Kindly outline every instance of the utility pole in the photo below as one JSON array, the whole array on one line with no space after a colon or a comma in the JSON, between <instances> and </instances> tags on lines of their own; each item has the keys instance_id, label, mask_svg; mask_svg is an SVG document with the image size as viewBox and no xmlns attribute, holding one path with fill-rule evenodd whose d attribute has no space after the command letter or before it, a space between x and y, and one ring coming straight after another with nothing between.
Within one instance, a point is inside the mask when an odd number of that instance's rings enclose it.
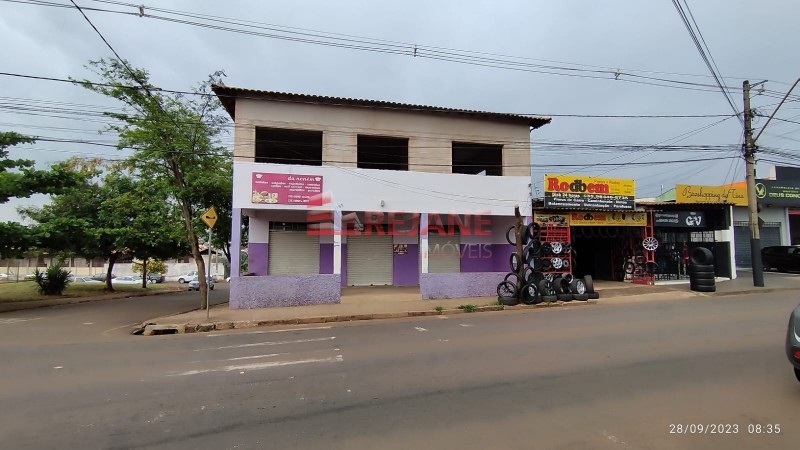
<instances>
[{"instance_id":1,"label":"utility pole","mask_svg":"<svg viewBox=\"0 0 800 450\"><path fill-rule=\"evenodd\" d=\"M744 155L746 163L746 177L748 201L749 223L751 234L750 244L751 248L751 261L753 276L753 285L757 287L764 287L764 281L761 250L759 223L755 185L756 170L755 161L756 146L753 138L752 125L752 116L750 104L750 84L747 79L743 83L744 117L744 122L745 126L744 135Z\"/></svg>"}]
</instances>

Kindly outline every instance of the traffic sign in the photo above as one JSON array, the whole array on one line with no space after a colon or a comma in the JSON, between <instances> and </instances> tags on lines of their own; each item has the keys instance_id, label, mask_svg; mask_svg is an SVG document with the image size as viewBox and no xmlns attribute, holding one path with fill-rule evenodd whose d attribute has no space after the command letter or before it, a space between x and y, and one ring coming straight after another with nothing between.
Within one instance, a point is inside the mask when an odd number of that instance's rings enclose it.
<instances>
[{"instance_id":1,"label":"traffic sign","mask_svg":"<svg viewBox=\"0 0 800 450\"><path fill-rule=\"evenodd\" d=\"M209 228L213 228L217 220L217 214L214 207L212 205L207 211L202 214L201 219Z\"/></svg>"}]
</instances>

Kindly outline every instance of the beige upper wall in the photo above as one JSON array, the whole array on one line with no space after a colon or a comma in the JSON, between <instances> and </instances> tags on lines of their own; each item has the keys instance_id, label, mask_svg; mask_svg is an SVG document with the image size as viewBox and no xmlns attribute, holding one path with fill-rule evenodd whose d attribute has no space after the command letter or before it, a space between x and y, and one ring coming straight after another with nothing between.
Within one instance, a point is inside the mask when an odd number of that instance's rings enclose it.
<instances>
[{"instance_id":1,"label":"beige upper wall","mask_svg":"<svg viewBox=\"0 0 800 450\"><path fill-rule=\"evenodd\" d=\"M435 115L423 112L396 111L371 108L280 102L246 99L238 99L236 103L234 142L234 157L240 161L253 161L255 154L255 126L323 131L323 161L335 161L329 165L355 167L357 159L357 135L362 134L409 138L409 170L439 173L450 173L452 161L451 141L503 144L503 175L530 176L530 141L529 127L525 124L513 124L465 118Z\"/></svg>"}]
</instances>

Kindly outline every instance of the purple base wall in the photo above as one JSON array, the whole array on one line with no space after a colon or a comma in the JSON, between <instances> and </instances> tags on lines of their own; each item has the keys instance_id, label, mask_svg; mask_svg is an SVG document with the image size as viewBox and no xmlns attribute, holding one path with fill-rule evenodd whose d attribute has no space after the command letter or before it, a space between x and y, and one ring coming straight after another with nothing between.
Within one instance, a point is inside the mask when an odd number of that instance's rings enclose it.
<instances>
[{"instance_id":1,"label":"purple base wall","mask_svg":"<svg viewBox=\"0 0 800 450\"><path fill-rule=\"evenodd\" d=\"M495 271L493 257L494 252L492 244L460 244L460 270L462 273L471 272L490 272Z\"/></svg>"},{"instance_id":2,"label":"purple base wall","mask_svg":"<svg viewBox=\"0 0 800 450\"><path fill-rule=\"evenodd\" d=\"M319 274L333 274L333 243L320 243L319 264Z\"/></svg>"},{"instance_id":3,"label":"purple base wall","mask_svg":"<svg viewBox=\"0 0 800 450\"><path fill-rule=\"evenodd\" d=\"M340 287L347 287L347 248L346 243L342 243L341 248L341 278Z\"/></svg>"},{"instance_id":4,"label":"purple base wall","mask_svg":"<svg viewBox=\"0 0 800 450\"><path fill-rule=\"evenodd\" d=\"M496 297L497 285L502 282L506 272L472 272L470 273L429 273L420 275L420 290L423 299L463 298L470 297Z\"/></svg>"},{"instance_id":5,"label":"purple base wall","mask_svg":"<svg viewBox=\"0 0 800 450\"><path fill-rule=\"evenodd\" d=\"M492 244L492 259L493 263L492 270L496 272L501 272L506 273L510 272L510 255L516 251L516 246L508 244Z\"/></svg>"},{"instance_id":6,"label":"purple base wall","mask_svg":"<svg viewBox=\"0 0 800 450\"><path fill-rule=\"evenodd\" d=\"M340 275L324 274L322 275L271 276L251 276L231 278L229 304L230 309L243 309L273 307L300 306L319 304L331 304L340 303L341 294L340 283Z\"/></svg>"},{"instance_id":7,"label":"purple base wall","mask_svg":"<svg viewBox=\"0 0 800 450\"><path fill-rule=\"evenodd\" d=\"M406 254L393 254L393 286L415 286L419 285L419 244L408 244L408 250Z\"/></svg>"},{"instance_id":8,"label":"purple base wall","mask_svg":"<svg viewBox=\"0 0 800 450\"><path fill-rule=\"evenodd\" d=\"M258 276L265 276L269 274L269 254L268 243L248 243L248 272L252 273Z\"/></svg>"}]
</instances>

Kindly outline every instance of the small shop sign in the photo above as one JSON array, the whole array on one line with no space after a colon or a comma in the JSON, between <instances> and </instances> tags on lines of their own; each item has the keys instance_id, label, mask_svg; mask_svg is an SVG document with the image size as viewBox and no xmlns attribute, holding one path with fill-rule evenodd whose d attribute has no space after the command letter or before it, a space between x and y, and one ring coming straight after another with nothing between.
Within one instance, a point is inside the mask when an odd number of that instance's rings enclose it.
<instances>
[{"instance_id":1,"label":"small shop sign","mask_svg":"<svg viewBox=\"0 0 800 450\"><path fill-rule=\"evenodd\" d=\"M664 227L685 228L703 228L706 226L705 213L701 211L672 211L668 212L654 212L653 221L654 226Z\"/></svg>"},{"instance_id":2,"label":"small shop sign","mask_svg":"<svg viewBox=\"0 0 800 450\"><path fill-rule=\"evenodd\" d=\"M605 178L570 175L556 175L546 174L544 181L544 208L566 208L588 210L634 210L634 203L635 189L634 180L627 179Z\"/></svg>"},{"instance_id":3,"label":"small shop sign","mask_svg":"<svg viewBox=\"0 0 800 450\"><path fill-rule=\"evenodd\" d=\"M767 204L777 206L782 206L795 207L800 206L800 181L778 180L756 180L755 190L758 204Z\"/></svg>"},{"instance_id":4,"label":"small shop sign","mask_svg":"<svg viewBox=\"0 0 800 450\"><path fill-rule=\"evenodd\" d=\"M310 198L322 194L323 177L318 175L285 174L254 172L252 176L252 192L251 203L262 204L307 205Z\"/></svg>"},{"instance_id":5,"label":"small shop sign","mask_svg":"<svg viewBox=\"0 0 800 450\"><path fill-rule=\"evenodd\" d=\"M711 203L732 204L738 206L748 206L746 186L711 186L691 185L677 184L675 188L675 199L676 203L685 203L689 204L706 203Z\"/></svg>"},{"instance_id":6,"label":"small shop sign","mask_svg":"<svg viewBox=\"0 0 800 450\"><path fill-rule=\"evenodd\" d=\"M647 212L573 212L569 214L569 222L571 226L647 226Z\"/></svg>"},{"instance_id":7,"label":"small shop sign","mask_svg":"<svg viewBox=\"0 0 800 450\"><path fill-rule=\"evenodd\" d=\"M407 254L408 250L408 245L406 244L394 244L393 247L394 254L402 255Z\"/></svg>"}]
</instances>

